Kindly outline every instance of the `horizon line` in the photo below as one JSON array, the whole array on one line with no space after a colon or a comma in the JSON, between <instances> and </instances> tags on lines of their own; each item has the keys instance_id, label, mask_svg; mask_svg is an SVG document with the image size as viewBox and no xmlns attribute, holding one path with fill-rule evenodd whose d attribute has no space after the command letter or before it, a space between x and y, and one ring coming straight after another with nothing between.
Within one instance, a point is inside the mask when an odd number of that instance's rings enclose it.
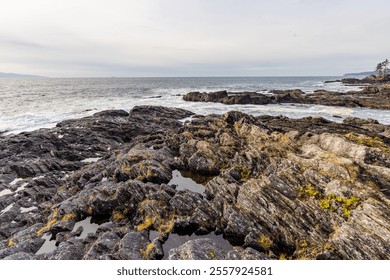
<instances>
[{"instance_id":1,"label":"horizon line","mask_svg":"<svg viewBox=\"0 0 390 280\"><path fill-rule=\"evenodd\" d=\"M22 78L38 79L43 78L56 79L56 78L60 79L64 79L91 78L96 78L94 79L103 78L113 78L111 79L120 78L283 78L306 77L343 77L345 74L341 75L273 75L251 76L243 75L239 75L235 76L231 75L211 76L152 76L154 75L148 76L68 76L70 77L64 76L49 76L33 75L34 77L0 77L1 78ZM27 74L19 74L22 75L29 75Z\"/></svg>"}]
</instances>

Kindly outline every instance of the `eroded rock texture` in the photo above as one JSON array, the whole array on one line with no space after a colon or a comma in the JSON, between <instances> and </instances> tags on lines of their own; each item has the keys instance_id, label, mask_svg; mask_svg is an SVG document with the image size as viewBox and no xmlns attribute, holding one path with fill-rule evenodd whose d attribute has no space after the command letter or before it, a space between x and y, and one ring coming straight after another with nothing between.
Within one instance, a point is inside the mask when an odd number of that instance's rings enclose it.
<instances>
[{"instance_id":1,"label":"eroded rock texture","mask_svg":"<svg viewBox=\"0 0 390 280\"><path fill-rule=\"evenodd\" d=\"M390 189L390 127L371 120L349 119L340 124L314 117L295 120L282 117L253 117L240 112L229 112L224 115L196 116L184 123L180 121L193 113L178 109L142 106L136 107L129 113L122 111L106 111L87 118L62 122L52 129L46 129L0 138L0 258L7 259L162 259L268 259L280 258L303 259L390 259L389 201ZM204 194L180 188L169 184L175 168L205 184ZM168 251L163 245L175 238L173 233L199 236ZM225 249L206 235L212 232L221 235L232 244L232 249Z\"/></svg>"}]
</instances>

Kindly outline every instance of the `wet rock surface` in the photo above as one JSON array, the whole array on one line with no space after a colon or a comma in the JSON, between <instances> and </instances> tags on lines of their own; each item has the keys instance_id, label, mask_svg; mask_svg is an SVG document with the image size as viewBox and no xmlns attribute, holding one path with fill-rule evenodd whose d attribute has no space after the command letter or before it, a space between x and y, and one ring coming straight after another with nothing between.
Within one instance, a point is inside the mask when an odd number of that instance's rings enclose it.
<instances>
[{"instance_id":1,"label":"wet rock surface","mask_svg":"<svg viewBox=\"0 0 390 280\"><path fill-rule=\"evenodd\" d=\"M0 137L0 259L276 259L390 259L390 219L390 127L371 120L348 118L341 124L314 117L298 119L264 116L256 117L233 111L222 115L196 116L183 124L180 120L192 116L191 112L172 108L141 106L129 111L104 111L87 118L64 121L54 128ZM185 186L179 189L170 183L175 170L204 185L204 192L195 192ZM192 235L192 239L174 248L164 249L164 245L177 235ZM210 233L223 237L232 247L227 249L208 237Z\"/></svg>"},{"instance_id":2,"label":"wet rock surface","mask_svg":"<svg viewBox=\"0 0 390 280\"><path fill-rule=\"evenodd\" d=\"M376 109L390 109L390 88L387 86L366 86L360 91L350 91L345 93L322 90L317 90L313 93L307 94L299 89L291 90L271 90L272 95L253 92L231 92L223 91L206 93L204 92L190 92L183 96L184 101L203 102L211 102L227 104L256 104L260 105L271 104L289 103L304 104L315 104L329 106L358 107L364 107Z\"/></svg>"}]
</instances>

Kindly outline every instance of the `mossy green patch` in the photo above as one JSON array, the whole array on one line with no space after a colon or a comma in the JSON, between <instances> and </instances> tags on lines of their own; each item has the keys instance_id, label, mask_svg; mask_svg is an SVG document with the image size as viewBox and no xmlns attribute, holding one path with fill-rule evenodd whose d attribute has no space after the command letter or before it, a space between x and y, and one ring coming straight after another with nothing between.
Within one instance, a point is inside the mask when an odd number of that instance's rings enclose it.
<instances>
[{"instance_id":1,"label":"mossy green patch","mask_svg":"<svg viewBox=\"0 0 390 280\"><path fill-rule=\"evenodd\" d=\"M371 137L354 133L350 133L346 135L345 134L346 140L347 139L352 142L357 143L357 144L366 146L371 147L379 148L383 150L384 151L389 152L389 149L382 139L379 136Z\"/></svg>"},{"instance_id":2,"label":"mossy green patch","mask_svg":"<svg viewBox=\"0 0 390 280\"><path fill-rule=\"evenodd\" d=\"M342 196L337 196L334 194L330 194L320 200L319 204L322 209L327 210L334 211L337 209L342 209L343 217L348 218L351 214L351 210L356 208L360 203L361 199L355 196L351 196L347 198L341 197Z\"/></svg>"},{"instance_id":3,"label":"mossy green patch","mask_svg":"<svg viewBox=\"0 0 390 280\"><path fill-rule=\"evenodd\" d=\"M310 183L309 182L306 186L302 186L297 188L298 193L302 196L306 197L310 197L315 198L317 199L321 197L321 192L317 189Z\"/></svg>"}]
</instances>

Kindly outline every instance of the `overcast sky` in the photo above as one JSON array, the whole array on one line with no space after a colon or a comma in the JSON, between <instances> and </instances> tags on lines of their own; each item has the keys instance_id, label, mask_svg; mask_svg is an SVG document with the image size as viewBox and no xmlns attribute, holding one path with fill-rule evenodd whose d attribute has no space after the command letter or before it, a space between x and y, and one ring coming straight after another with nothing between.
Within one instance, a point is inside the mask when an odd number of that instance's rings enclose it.
<instances>
[{"instance_id":1,"label":"overcast sky","mask_svg":"<svg viewBox=\"0 0 390 280\"><path fill-rule=\"evenodd\" d=\"M228 0L0 0L0 72L11 72L42 75L56 77L139 76L288 76L311 75L335 75L351 72L372 70L378 62L390 57L390 0L384 0Z\"/></svg>"}]
</instances>

